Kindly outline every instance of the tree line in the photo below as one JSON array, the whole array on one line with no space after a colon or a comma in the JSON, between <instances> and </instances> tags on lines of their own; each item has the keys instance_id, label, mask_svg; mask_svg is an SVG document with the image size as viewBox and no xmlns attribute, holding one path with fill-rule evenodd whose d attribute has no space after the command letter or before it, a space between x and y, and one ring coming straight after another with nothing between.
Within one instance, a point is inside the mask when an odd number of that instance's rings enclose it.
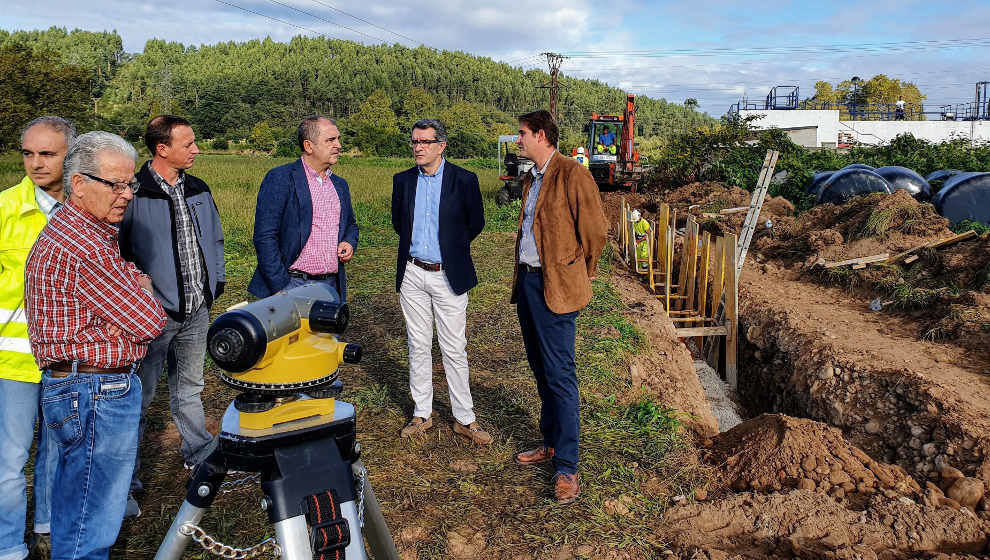
<instances>
[{"instance_id":1,"label":"tree line","mask_svg":"<svg viewBox=\"0 0 990 560\"><path fill-rule=\"evenodd\" d=\"M192 121L200 138L213 140L218 148L241 140L258 150L286 155L294 152L294 128L302 116L317 113L336 118L348 147L374 155L408 155L407 136L411 123L420 118L439 117L448 125L452 157L493 156L496 136L513 132L518 114L547 106L547 93L535 87L549 80L546 71L522 69L469 53L396 45L366 45L349 41L298 36L285 43L269 39L196 46L150 39L141 54L126 54L117 32L70 31L55 27L47 30L0 32L0 112L11 116L0 127L0 145L14 147L18 125L41 113L57 113L75 119L83 128L98 126L137 141L150 117L162 113L181 114ZM621 114L626 93L599 81L561 77L561 147L569 150L583 141L582 127L592 113ZM644 96L637 99L638 136L660 138L713 121L689 107Z\"/></svg>"}]
</instances>

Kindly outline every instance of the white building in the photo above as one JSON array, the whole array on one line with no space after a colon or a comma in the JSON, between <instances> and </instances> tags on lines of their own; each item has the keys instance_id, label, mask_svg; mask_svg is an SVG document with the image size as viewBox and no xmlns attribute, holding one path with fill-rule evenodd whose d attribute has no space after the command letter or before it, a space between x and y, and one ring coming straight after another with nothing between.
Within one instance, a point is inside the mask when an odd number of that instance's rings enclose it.
<instances>
[{"instance_id":1,"label":"white building","mask_svg":"<svg viewBox=\"0 0 990 560\"><path fill-rule=\"evenodd\" d=\"M743 118L752 115L764 116L751 123L758 129L778 128L785 131L794 142L804 147L834 147L849 140L860 144L875 145L889 142L900 134L909 133L917 138L936 143L957 138L964 138L974 143L990 142L990 121L977 120L967 121L938 120L928 121L890 120L839 120L839 110L739 110L739 116Z\"/></svg>"}]
</instances>

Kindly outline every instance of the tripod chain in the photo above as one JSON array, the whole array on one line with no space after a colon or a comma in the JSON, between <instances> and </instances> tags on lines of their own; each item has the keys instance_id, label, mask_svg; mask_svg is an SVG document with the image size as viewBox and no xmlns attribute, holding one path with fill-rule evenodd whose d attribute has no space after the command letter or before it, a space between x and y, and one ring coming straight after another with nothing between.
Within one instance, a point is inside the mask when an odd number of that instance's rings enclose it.
<instances>
[{"instance_id":1,"label":"tripod chain","mask_svg":"<svg viewBox=\"0 0 990 560\"><path fill-rule=\"evenodd\" d=\"M360 470L360 474L358 477L358 518L360 527L364 528L364 501L365 497L364 492L367 479L367 470L362 466Z\"/></svg>"},{"instance_id":2,"label":"tripod chain","mask_svg":"<svg viewBox=\"0 0 990 560\"><path fill-rule=\"evenodd\" d=\"M269 553L276 558L281 556L281 549L275 538L269 538L256 545L246 548L237 548L226 545L212 537L201 528L191 522L187 522L180 527L179 532L190 537L205 550L217 556L228 559L239 560L253 558Z\"/></svg>"},{"instance_id":3,"label":"tripod chain","mask_svg":"<svg viewBox=\"0 0 990 560\"><path fill-rule=\"evenodd\" d=\"M256 473L234 480L221 482L220 493L223 494L236 490L238 487L257 480L261 478L261 473Z\"/></svg>"}]
</instances>

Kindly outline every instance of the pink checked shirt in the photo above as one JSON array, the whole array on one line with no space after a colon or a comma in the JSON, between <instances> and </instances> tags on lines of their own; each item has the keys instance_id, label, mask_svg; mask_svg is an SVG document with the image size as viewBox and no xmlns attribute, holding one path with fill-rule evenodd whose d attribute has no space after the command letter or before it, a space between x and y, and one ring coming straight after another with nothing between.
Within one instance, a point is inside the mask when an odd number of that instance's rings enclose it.
<instances>
[{"instance_id":1,"label":"pink checked shirt","mask_svg":"<svg viewBox=\"0 0 990 560\"><path fill-rule=\"evenodd\" d=\"M290 269L312 274L321 274L336 273L338 269L338 245L340 214L341 210L339 198L331 180L332 171L328 169L322 179L303 159L302 164L306 174L313 207L313 217L310 235L299 256Z\"/></svg>"}]
</instances>

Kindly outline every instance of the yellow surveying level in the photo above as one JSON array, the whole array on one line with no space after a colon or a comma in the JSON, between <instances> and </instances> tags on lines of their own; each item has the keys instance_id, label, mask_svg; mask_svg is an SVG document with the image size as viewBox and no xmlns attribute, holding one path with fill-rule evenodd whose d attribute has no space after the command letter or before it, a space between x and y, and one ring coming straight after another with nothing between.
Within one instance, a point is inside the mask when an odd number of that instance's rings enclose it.
<instances>
[{"instance_id":1,"label":"yellow surveying level","mask_svg":"<svg viewBox=\"0 0 990 560\"><path fill-rule=\"evenodd\" d=\"M311 283L230 309L213 322L207 334L207 348L212 359L222 371L220 380L241 392L226 409L221 425L217 450L193 471L184 502L156 554L156 560L179 560L190 538L222 554L266 550L289 560L301 560L342 551L341 558L366 560L365 538L375 558L398 559L397 552L360 459L360 445L356 440L355 407L335 398L343 390L338 371L340 364L360 362L361 346L340 342L336 336L346 330L350 312L323 284ZM219 492L228 470L259 473L263 495L261 505L275 529L276 537L248 549L238 549L217 543L197 525Z\"/></svg>"}]
</instances>

